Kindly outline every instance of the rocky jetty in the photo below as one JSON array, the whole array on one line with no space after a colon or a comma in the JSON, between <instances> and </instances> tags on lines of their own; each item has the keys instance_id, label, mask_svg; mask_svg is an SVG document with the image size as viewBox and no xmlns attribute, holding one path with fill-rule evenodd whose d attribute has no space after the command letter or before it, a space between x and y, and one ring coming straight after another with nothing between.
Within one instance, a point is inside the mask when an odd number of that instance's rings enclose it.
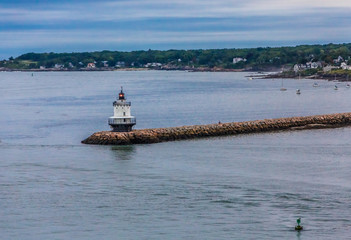
<instances>
[{"instance_id":1,"label":"rocky jetty","mask_svg":"<svg viewBox=\"0 0 351 240\"><path fill-rule=\"evenodd\" d=\"M341 113L337 114L319 115L303 117L296 117L272 119L268 119L252 121L212 124L162 128L135 130L128 132L118 132L104 131L95 133L81 142L85 144L112 145L146 144L170 141L217 136L232 135L250 133L254 133L285 130L297 130L321 128L331 128L351 125L351 113Z\"/></svg>"}]
</instances>

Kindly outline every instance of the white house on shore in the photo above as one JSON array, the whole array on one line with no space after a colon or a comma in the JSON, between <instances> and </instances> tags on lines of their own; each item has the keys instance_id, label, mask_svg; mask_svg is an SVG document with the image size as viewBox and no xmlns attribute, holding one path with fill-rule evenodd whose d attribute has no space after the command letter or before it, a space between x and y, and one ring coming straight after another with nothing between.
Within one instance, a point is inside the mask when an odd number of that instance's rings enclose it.
<instances>
[{"instance_id":1,"label":"white house on shore","mask_svg":"<svg viewBox=\"0 0 351 240\"><path fill-rule=\"evenodd\" d=\"M344 57L338 56L338 58L334 59L333 60L334 63L339 63L345 60L342 58Z\"/></svg>"},{"instance_id":2,"label":"white house on shore","mask_svg":"<svg viewBox=\"0 0 351 240\"><path fill-rule=\"evenodd\" d=\"M302 71L306 69L306 65L302 64L295 64L293 68L294 72Z\"/></svg>"},{"instance_id":3,"label":"white house on shore","mask_svg":"<svg viewBox=\"0 0 351 240\"><path fill-rule=\"evenodd\" d=\"M247 61L247 59L239 57L235 57L234 59L233 57L233 64L235 64L242 61L245 62Z\"/></svg>"},{"instance_id":4,"label":"white house on shore","mask_svg":"<svg viewBox=\"0 0 351 240\"><path fill-rule=\"evenodd\" d=\"M302 71L308 69L313 69L322 68L323 66L322 62L318 61L316 62L308 62L305 64L295 64L293 68L294 72Z\"/></svg>"},{"instance_id":5,"label":"white house on shore","mask_svg":"<svg viewBox=\"0 0 351 240\"><path fill-rule=\"evenodd\" d=\"M117 61L115 65L115 67L120 68L121 68L125 67L125 62L123 61Z\"/></svg>"},{"instance_id":6,"label":"white house on shore","mask_svg":"<svg viewBox=\"0 0 351 240\"><path fill-rule=\"evenodd\" d=\"M160 67L163 65L160 63L154 62L152 63L148 63L144 65L144 66L148 68L151 67Z\"/></svg>"},{"instance_id":7,"label":"white house on shore","mask_svg":"<svg viewBox=\"0 0 351 240\"><path fill-rule=\"evenodd\" d=\"M309 69L313 69L320 68L322 67L322 63L319 61L317 62L308 62L306 63L306 67Z\"/></svg>"},{"instance_id":8,"label":"white house on shore","mask_svg":"<svg viewBox=\"0 0 351 240\"><path fill-rule=\"evenodd\" d=\"M105 67L109 67L108 61L101 61L101 62L104 68Z\"/></svg>"},{"instance_id":9,"label":"white house on shore","mask_svg":"<svg viewBox=\"0 0 351 240\"><path fill-rule=\"evenodd\" d=\"M340 66L343 70L351 70L351 66L347 65L347 63L346 62L342 62Z\"/></svg>"}]
</instances>

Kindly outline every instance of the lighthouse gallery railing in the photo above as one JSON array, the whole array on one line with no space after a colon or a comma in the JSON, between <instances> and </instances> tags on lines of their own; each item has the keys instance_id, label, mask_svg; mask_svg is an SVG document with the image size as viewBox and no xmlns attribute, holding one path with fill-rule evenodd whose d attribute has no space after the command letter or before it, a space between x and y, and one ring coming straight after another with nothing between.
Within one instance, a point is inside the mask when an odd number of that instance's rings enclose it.
<instances>
[{"instance_id":1,"label":"lighthouse gallery railing","mask_svg":"<svg viewBox=\"0 0 351 240\"><path fill-rule=\"evenodd\" d=\"M120 119L113 118L109 118L108 120L108 124L112 125L119 124L136 124L136 118L118 118Z\"/></svg>"}]
</instances>

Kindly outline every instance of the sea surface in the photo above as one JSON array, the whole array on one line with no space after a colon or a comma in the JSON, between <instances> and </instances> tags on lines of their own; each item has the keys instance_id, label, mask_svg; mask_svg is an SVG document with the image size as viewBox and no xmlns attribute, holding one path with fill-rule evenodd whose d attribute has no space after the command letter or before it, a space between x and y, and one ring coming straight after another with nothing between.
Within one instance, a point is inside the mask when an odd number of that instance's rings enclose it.
<instances>
[{"instance_id":1,"label":"sea surface","mask_svg":"<svg viewBox=\"0 0 351 240\"><path fill-rule=\"evenodd\" d=\"M117 71L113 72L41 72L32 74L28 72L0 72L0 238L5 240L18 239L136 239L140 240L191 239L351 239L351 128L292 131L209 138L144 145L122 146L104 146L84 145L79 142L98 130L108 130L107 118L113 114L112 104L122 85L128 100L132 101L132 114L137 117L137 129L252 120L283 117L346 112L351 112L351 89L347 89L345 83L309 80L279 79L247 79L248 73L217 73L173 71L152 71L130 72ZM299 233L293 230L297 220L300 216L305 230ZM282 85L288 89L284 93L279 90ZM295 93L297 88L301 89L301 96ZM318 82L319 87L312 87L314 82Z\"/></svg>"}]
</instances>

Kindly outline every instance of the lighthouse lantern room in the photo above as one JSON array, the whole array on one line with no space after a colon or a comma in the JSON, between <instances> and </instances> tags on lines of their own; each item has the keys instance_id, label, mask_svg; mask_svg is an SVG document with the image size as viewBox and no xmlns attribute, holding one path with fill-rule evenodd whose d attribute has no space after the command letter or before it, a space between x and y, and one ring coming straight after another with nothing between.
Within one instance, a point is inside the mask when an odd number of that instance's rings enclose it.
<instances>
[{"instance_id":1,"label":"lighthouse lantern room","mask_svg":"<svg viewBox=\"0 0 351 240\"><path fill-rule=\"evenodd\" d=\"M127 102L123 90L122 86L117 101L113 101L114 112L114 116L113 116L108 119L108 123L111 127L113 132L128 132L132 130L132 128L136 123L136 118L133 116L131 116L131 102Z\"/></svg>"}]
</instances>

